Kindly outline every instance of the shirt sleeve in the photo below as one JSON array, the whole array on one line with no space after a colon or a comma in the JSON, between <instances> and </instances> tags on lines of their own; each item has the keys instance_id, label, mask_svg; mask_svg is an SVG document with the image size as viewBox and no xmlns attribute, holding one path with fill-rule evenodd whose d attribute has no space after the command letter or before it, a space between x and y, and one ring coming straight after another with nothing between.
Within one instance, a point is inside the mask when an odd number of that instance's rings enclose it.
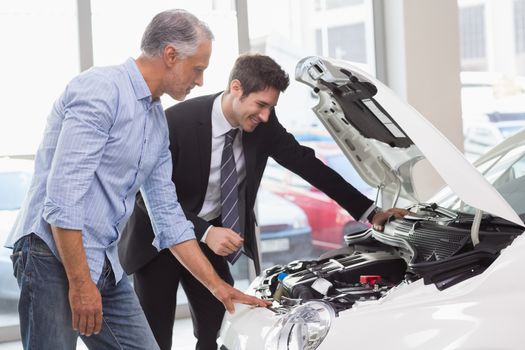
<instances>
[{"instance_id":1,"label":"shirt sleeve","mask_svg":"<svg viewBox=\"0 0 525 350\"><path fill-rule=\"evenodd\" d=\"M195 239L194 228L193 224L187 219L178 200L175 186L171 179L172 171L172 160L168 145L169 142L167 124L166 126L166 144L155 168L147 178L141 189L142 194L151 220L155 238L152 243L158 250L164 249L191 239Z\"/></svg>"},{"instance_id":2,"label":"shirt sleeve","mask_svg":"<svg viewBox=\"0 0 525 350\"><path fill-rule=\"evenodd\" d=\"M200 241L204 243L206 243L206 239L209 232L213 226L211 224L206 230Z\"/></svg>"},{"instance_id":3,"label":"shirt sleeve","mask_svg":"<svg viewBox=\"0 0 525 350\"><path fill-rule=\"evenodd\" d=\"M53 114L57 119L48 122L60 122L59 118L63 118L61 127L59 132L54 134L50 129L45 131L44 140L50 140L57 139L51 167L47 181L46 194L44 205L43 217L49 224L66 229L82 230L84 222L84 206L85 196L93 180L109 136L109 132L113 124L118 94L116 86L100 75L84 74L74 79L67 87L62 97L55 104Z\"/></svg>"}]
</instances>

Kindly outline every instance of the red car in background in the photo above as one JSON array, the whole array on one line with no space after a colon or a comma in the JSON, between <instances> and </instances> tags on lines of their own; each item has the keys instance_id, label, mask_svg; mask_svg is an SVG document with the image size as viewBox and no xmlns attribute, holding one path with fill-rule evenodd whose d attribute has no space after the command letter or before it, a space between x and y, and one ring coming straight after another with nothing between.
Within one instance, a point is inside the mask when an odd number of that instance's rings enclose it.
<instances>
[{"instance_id":1,"label":"red car in background","mask_svg":"<svg viewBox=\"0 0 525 350\"><path fill-rule=\"evenodd\" d=\"M312 232L312 243L315 253L321 253L325 251L342 247L344 231L349 229L353 225L363 225L354 221L354 218L329 197L297 175L277 164L273 159L269 159L262 181L262 187L289 200L297 205L306 213ZM374 200L376 191L362 180L335 142L331 141L318 141L314 142L300 142L304 145L314 149L317 157L334 170L365 195Z\"/></svg>"}]
</instances>

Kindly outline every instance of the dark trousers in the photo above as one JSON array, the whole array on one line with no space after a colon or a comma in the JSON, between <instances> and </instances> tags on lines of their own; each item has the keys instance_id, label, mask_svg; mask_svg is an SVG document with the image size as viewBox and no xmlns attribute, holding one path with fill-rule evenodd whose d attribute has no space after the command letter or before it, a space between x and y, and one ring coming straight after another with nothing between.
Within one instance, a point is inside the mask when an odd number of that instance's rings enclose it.
<instances>
[{"instance_id":1,"label":"dark trousers","mask_svg":"<svg viewBox=\"0 0 525 350\"><path fill-rule=\"evenodd\" d=\"M186 294L189 303L194 329L194 334L197 339L196 350L217 350L217 345L216 341L225 311L224 306L197 280L183 267L167 248L160 252L157 257L137 271L134 275L134 287L147 319L159 346L163 350L171 350L173 329L177 302L177 290L180 282ZM200 243L201 248L214 267L219 276L229 284L233 286L233 278L230 272L228 264L225 258L217 255L204 244Z\"/></svg>"}]
</instances>

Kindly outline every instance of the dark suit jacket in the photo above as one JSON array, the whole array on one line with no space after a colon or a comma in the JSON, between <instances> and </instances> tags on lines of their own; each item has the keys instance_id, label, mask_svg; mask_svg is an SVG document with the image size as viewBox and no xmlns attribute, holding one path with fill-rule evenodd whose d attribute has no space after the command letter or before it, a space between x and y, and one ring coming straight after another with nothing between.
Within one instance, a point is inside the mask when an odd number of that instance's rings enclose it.
<instances>
[{"instance_id":1,"label":"dark suit jacket","mask_svg":"<svg viewBox=\"0 0 525 350\"><path fill-rule=\"evenodd\" d=\"M279 122L273 111L267 123L260 123L253 132L242 134L242 141L246 167L244 210L240 215L245 239L245 250L254 260L256 271L260 272L260 265L255 237L255 216L253 210L262 175L269 157L274 158L277 162L300 176L335 200L355 218L359 218L373 203L315 156L313 150L298 143L295 139ZM177 104L166 110L170 136L170 146L173 162L173 170L172 179L176 185L178 199L188 219L194 224L196 237L199 241L210 224L197 216L202 207L207 188L210 169L212 131L211 126L211 115L213 102L217 94L199 97ZM119 248L120 258L125 271L129 274L134 272L155 257L158 252L151 244L155 236L142 198L138 195L134 211L123 233Z\"/></svg>"}]
</instances>

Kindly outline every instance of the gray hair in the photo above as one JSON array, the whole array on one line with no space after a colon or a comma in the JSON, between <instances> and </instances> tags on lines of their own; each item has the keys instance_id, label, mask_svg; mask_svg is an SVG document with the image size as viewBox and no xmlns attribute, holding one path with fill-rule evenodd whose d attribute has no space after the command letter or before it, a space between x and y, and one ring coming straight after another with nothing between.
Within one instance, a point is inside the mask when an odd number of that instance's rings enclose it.
<instances>
[{"instance_id":1,"label":"gray hair","mask_svg":"<svg viewBox=\"0 0 525 350\"><path fill-rule=\"evenodd\" d=\"M143 35L141 43L141 49L144 55L150 57L162 55L164 49L167 45L171 44L175 46L179 57L184 58L193 55L203 39L213 40L214 36L208 26L192 14L184 10L177 9L164 11L156 15L148 25Z\"/></svg>"}]
</instances>

